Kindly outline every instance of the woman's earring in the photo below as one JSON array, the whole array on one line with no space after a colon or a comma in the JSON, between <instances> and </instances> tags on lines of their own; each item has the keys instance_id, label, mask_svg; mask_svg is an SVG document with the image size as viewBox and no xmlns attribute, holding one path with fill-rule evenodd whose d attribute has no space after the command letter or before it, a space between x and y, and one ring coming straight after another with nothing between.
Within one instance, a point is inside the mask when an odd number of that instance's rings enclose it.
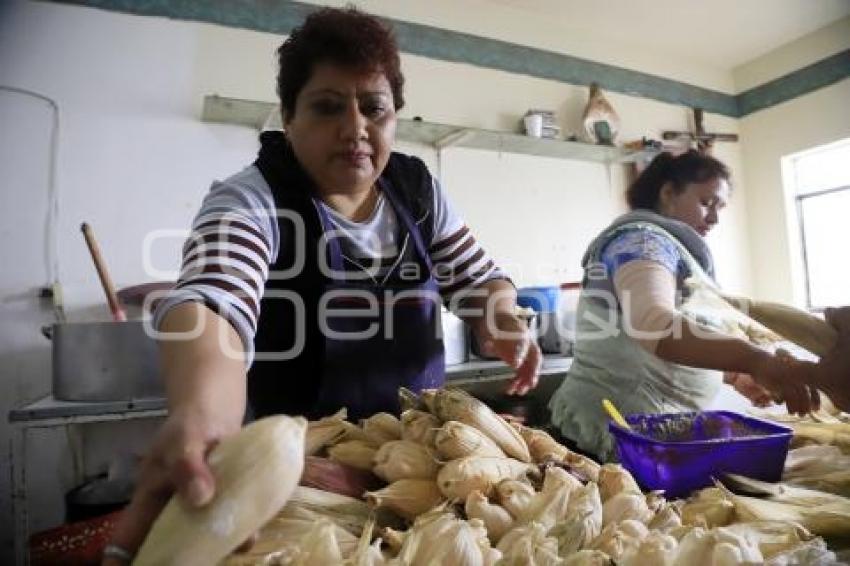
<instances>
[{"instance_id":1,"label":"woman's earring","mask_svg":"<svg viewBox=\"0 0 850 566\"><path fill-rule=\"evenodd\" d=\"M281 131L285 132L283 125L282 115L280 106L276 105L268 115L265 120L260 131Z\"/></svg>"}]
</instances>

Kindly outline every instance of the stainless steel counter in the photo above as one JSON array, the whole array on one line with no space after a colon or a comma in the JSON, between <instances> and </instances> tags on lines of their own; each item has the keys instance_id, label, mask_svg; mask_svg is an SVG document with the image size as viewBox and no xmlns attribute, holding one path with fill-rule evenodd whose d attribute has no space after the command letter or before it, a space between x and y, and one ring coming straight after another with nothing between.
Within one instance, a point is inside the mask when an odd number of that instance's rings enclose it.
<instances>
[{"instance_id":1,"label":"stainless steel counter","mask_svg":"<svg viewBox=\"0 0 850 566\"><path fill-rule=\"evenodd\" d=\"M100 402L72 402L57 400L50 394L34 402L24 405L9 412L8 417L10 423L17 423L35 421L46 421L54 419L96 417L120 416L129 413L154 413L165 416L166 402L165 398L143 398L120 401ZM63 424L74 424L72 423L59 423Z\"/></svg>"},{"instance_id":2,"label":"stainless steel counter","mask_svg":"<svg viewBox=\"0 0 850 566\"><path fill-rule=\"evenodd\" d=\"M475 360L446 367L446 377L447 383L455 384L472 380L479 380L491 378L503 378L513 375L514 371L501 361ZM565 374L571 365L572 357L557 355L545 356L541 372L541 376Z\"/></svg>"},{"instance_id":3,"label":"stainless steel counter","mask_svg":"<svg viewBox=\"0 0 850 566\"><path fill-rule=\"evenodd\" d=\"M166 402L164 398L141 398L122 401L102 402L70 402L57 400L50 394L36 401L11 410L8 415L9 422L14 423L37 421L48 421L54 419L98 417L106 417L102 420L110 420L131 413L145 413L149 416L160 416L165 414ZM486 381L505 381L513 376L513 370L500 361L477 360L447 367L446 375L447 383L457 385ZM555 376L565 374L572 362L572 358L561 356L545 356L540 376ZM62 422L57 424L74 424Z\"/></svg>"}]
</instances>

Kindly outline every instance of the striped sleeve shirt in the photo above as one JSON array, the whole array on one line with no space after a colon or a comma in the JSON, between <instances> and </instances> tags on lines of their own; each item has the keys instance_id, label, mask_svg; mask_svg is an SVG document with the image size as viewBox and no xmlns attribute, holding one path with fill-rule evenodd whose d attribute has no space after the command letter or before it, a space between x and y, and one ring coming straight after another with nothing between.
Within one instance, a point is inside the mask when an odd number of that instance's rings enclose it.
<instances>
[{"instance_id":1,"label":"striped sleeve shirt","mask_svg":"<svg viewBox=\"0 0 850 566\"><path fill-rule=\"evenodd\" d=\"M193 223L191 234L184 246L181 272L176 286L159 304L154 315L154 325L158 327L167 312L179 304L190 301L201 302L230 322L242 340L249 364L253 357L253 341L260 312L260 304L270 266L276 261L280 246L280 235L275 215L275 205L271 190L257 168L250 166L225 181L214 183ZM505 279L505 275L483 249L448 200L439 183L434 179L433 240L426 243L442 298L451 305L460 295L492 279ZM380 195L374 212L365 222L355 223L326 207L335 230L339 231L343 252L357 260L376 266L375 276L378 281L400 253L398 223L394 208Z\"/></svg>"}]
</instances>

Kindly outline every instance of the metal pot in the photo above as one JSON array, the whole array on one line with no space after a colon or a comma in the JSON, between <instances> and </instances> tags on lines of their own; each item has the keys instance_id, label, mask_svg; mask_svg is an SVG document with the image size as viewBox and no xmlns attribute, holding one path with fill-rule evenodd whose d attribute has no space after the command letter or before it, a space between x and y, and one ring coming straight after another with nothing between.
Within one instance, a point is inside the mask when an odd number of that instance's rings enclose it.
<instances>
[{"instance_id":1,"label":"metal pot","mask_svg":"<svg viewBox=\"0 0 850 566\"><path fill-rule=\"evenodd\" d=\"M65 503L66 509L65 518L66 522L75 522L104 515L120 509L129 504L133 491L133 483L126 479L110 480L105 473L71 490L65 494Z\"/></svg>"},{"instance_id":2,"label":"metal pot","mask_svg":"<svg viewBox=\"0 0 850 566\"><path fill-rule=\"evenodd\" d=\"M53 391L54 397L59 400L96 402L117 401L139 398L164 396L164 388L161 379L157 343L146 333L143 321L122 322L56 323L52 326Z\"/></svg>"}]
</instances>

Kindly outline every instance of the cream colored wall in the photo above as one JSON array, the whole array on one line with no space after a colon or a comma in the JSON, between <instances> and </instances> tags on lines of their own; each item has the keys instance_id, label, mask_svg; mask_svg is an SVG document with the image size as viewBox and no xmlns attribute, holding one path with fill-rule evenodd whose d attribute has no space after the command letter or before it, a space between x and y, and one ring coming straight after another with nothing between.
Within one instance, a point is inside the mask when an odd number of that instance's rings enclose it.
<instances>
[{"instance_id":1,"label":"cream colored wall","mask_svg":"<svg viewBox=\"0 0 850 566\"><path fill-rule=\"evenodd\" d=\"M752 204L749 210L750 233L754 236L749 242L755 297L805 306L805 301L800 254L792 196L783 187L781 164L783 157L807 149L833 142L850 136L850 78L841 82L771 108L757 112L741 120L742 158L746 164L745 175L749 199Z\"/></svg>"},{"instance_id":2,"label":"cream colored wall","mask_svg":"<svg viewBox=\"0 0 850 566\"><path fill-rule=\"evenodd\" d=\"M846 17L810 34L784 45L733 70L734 83L737 92L744 91L794 71L842 51L850 48L850 17Z\"/></svg>"}]
</instances>

